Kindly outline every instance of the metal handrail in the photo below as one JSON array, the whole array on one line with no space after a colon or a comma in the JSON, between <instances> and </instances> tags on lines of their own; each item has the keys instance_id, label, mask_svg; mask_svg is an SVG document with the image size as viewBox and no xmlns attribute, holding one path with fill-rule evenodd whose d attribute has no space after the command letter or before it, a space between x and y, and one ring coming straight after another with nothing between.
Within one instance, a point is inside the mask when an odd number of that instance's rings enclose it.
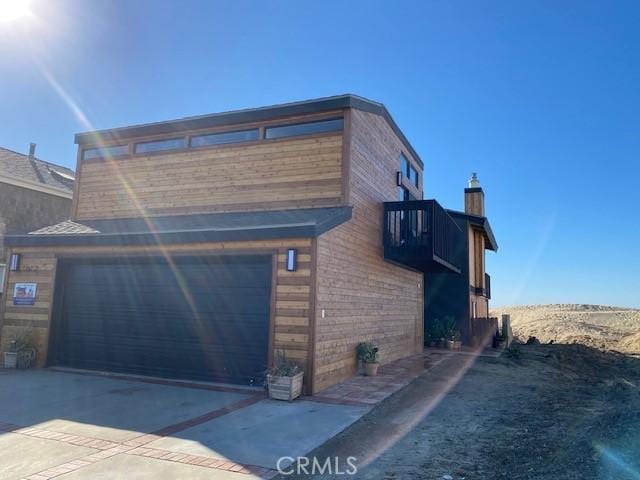
<instances>
[{"instance_id":1,"label":"metal handrail","mask_svg":"<svg viewBox=\"0 0 640 480\"><path fill-rule=\"evenodd\" d=\"M402 248L406 255L419 254L428 248L430 253L451 264L455 263L456 251L462 230L441 205L435 200L415 200L417 201L384 202L384 245L393 248Z\"/></svg>"}]
</instances>

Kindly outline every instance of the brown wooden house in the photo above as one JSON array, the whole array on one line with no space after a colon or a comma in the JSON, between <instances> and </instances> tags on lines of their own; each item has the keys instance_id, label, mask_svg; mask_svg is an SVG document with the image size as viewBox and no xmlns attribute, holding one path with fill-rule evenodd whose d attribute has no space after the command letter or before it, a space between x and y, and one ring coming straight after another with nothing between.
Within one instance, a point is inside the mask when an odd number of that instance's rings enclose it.
<instances>
[{"instance_id":1,"label":"brown wooden house","mask_svg":"<svg viewBox=\"0 0 640 480\"><path fill-rule=\"evenodd\" d=\"M423 163L382 104L349 94L317 100L78 134L77 180L71 220L6 240L19 262L7 278L9 291L19 282L38 285L33 303L2 301L2 349L20 326L31 325L38 341L39 364L248 384L255 383L279 350L304 366L307 393L316 392L356 373L356 345L364 340L377 343L383 364L423 350L423 272L458 271L451 244L460 228L435 200L422 200Z\"/></svg>"},{"instance_id":2,"label":"brown wooden house","mask_svg":"<svg viewBox=\"0 0 640 480\"><path fill-rule=\"evenodd\" d=\"M443 323L447 317L451 317L456 323L461 334L462 340L467 345L479 345L487 342L496 331L497 319L489 318L489 301L491 297L490 275L486 271L485 250L497 252L498 246L488 219L485 215L485 206L484 193L474 172L469 182L469 187L464 189L464 211L446 210L458 225L461 236L454 254L454 263L460 266L460 274L433 272L425 272L425 330L427 337L434 324L439 322Z\"/></svg>"}]
</instances>

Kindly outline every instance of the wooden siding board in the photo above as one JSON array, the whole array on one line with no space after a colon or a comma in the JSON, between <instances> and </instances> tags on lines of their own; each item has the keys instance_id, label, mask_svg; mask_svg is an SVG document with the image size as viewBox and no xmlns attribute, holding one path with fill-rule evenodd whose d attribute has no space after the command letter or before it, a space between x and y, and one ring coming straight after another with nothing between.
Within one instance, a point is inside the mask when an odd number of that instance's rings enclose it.
<instances>
[{"instance_id":1,"label":"wooden siding board","mask_svg":"<svg viewBox=\"0 0 640 480\"><path fill-rule=\"evenodd\" d=\"M422 274L387 263L383 258L382 235L382 201L396 201L397 195L395 174L399 169L402 144L382 117L360 111L351 111L350 168L349 202L353 207L353 219L318 237L316 311L315 316L314 391L319 391L356 373L357 365L355 347L360 341L372 341L380 347L382 364L420 351L422 347L423 299ZM320 315L322 308L326 313L325 319Z\"/></svg>"},{"instance_id":2,"label":"wooden siding board","mask_svg":"<svg viewBox=\"0 0 640 480\"><path fill-rule=\"evenodd\" d=\"M343 197L342 165L343 147L343 135L334 133L325 135L274 142L260 142L250 145L231 145L213 149L184 151L136 157L128 157L99 162L81 163L82 181L79 186L76 213L76 220L135 217L151 214L178 214L202 212L237 211L341 205Z\"/></svg>"}]
</instances>

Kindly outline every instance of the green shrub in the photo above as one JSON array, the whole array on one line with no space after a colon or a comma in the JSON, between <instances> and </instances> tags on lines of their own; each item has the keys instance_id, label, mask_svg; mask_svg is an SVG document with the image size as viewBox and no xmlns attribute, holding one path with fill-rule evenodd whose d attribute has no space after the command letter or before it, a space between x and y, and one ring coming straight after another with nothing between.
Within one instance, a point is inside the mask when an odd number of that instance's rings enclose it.
<instances>
[{"instance_id":1,"label":"green shrub","mask_svg":"<svg viewBox=\"0 0 640 480\"><path fill-rule=\"evenodd\" d=\"M288 359L284 350L279 350L276 352L276 356L273 367L270 368L266 373L272 376L289 377L294 376L302 371L301 367L296 363Z\"/></svg>"},{"instance_id":2,"label":"green shrub","mask_svg":"<svg viewBox=\"0 0 640 480\"><path fill-rule=\"evenodd\" d=\"M18 329L13 337L10 342L10 351L14 352L18 352L29 349L36 348L33 339L33 333L31 327L23 327Z\"/></svg>"},{"instance_id":3,"label":"green shrub","mask_svg":"<svg viewBox=\"0 0 640 480\"><path fill-rule=\"evenodd\" d=\"M357 345L357 355L359 360L362 360L363 363L378 363L378 355L379 349L373 343L367 342L363 342Z\"/></svg>"}]
</instances>

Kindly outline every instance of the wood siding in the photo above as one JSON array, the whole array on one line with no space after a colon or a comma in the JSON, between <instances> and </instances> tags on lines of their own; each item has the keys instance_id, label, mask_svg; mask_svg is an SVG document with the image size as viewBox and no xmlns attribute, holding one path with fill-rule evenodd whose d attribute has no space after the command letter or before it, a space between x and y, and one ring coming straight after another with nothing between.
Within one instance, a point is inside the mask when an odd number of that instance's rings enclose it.
<instances>
[{"instance_id":1,"label":"wood siding","mask_svg":"<svg viewBox=\"0 0 640 480\"><path fill-rule=\"evenodd\" d=\"M423 275L419 273L383 261L382 228L382 202L397 200L396 172L400 169L401 143L384 119L376 115L356 110L351 110L351 146L349 154L350 176L349 203L354 206L352 220L318 237L315 332L314 391L319 391L355 374L357 369L356 346L361 341L372 341L380 347L380 362L385 363L422 351L423 341Z\"/></svg>"},{"instance_id":2,"label":"wood siding","mask_svg":"<svg viewBox=\"0 0 640 480\"><path fill-rule=\"evenodd\" d=\"M260 141L242 145L230 145L119 158L107 160L79 162L79 185L77 191L76 220L81 220L229 211L242 211L341 205L342 201L342 163L343 135L339 132L305 137Z\"/></svg>"},{"instance_id":3,"label":"wood siding","mask_svg":"<svg viewBox=\"0 0 640 480\"><path fill-rule=\"evenodd\" d=\"M468 224L469 258L469 276L470 294L469 292L470 311L473 316L473 304L475 303L476 307L475 312L477 318L487 318L489 314L488 300L485 296L476 294L475 288L486 288L485 281L485 240L483 232L474 228Z\"/></svg>"},{"instance_id":4,"label":"wood siding","mask_svg":"<svg viewBox=\"0 0 640 480\"><path fill-rule=\"evenodd\" d=\"M85 258L93 256L208 254L271 254L275 265L272 298L271 341L270 348L272 358L276 350L283 350L288 358L295 360L307 370L311 321L312 261L312 239L287 239L279 240L172 245L164 246L161 252L158 248L142 246L120 247L47 247L45 252L37 248L17 248L12 250L21 254L20 272L7 272L7 295L3 297L0 309L0 321L2 325L0 346L3 353L19 327L32 327L37 345L38 353L38 366L46 365L49 330L51 317L56 265L58 257L73 258ZM34 282L38 283L36 303L32 306L14 306L12 298L13 287L16 282ZM298 269L294 272L287 272L286 267L286 250L295 247L298 251Z\"/></svg>"},{"instance_id":5,"label":"wood siding","mask_svg":"<svg viewBox=\"0 0 640 480\"><path fill-rule=\"evenodd\" d=\"M20 270L15 272L7 271L5 293L2 297L2 303L0 307L2 328L0 342L0 351L5 352L10 347L10 343L18 332L27 328L31 330L33 340L37 350L36 366L41 367L45 366L48 346L49 328L52 306L55 274L57 261L55 255L49 252L31 252L23 254L20 261ZM36 300L34 305L13 306L13 300L14 285L21 282L37 283Z\"/></svg>"}]
</instances>

